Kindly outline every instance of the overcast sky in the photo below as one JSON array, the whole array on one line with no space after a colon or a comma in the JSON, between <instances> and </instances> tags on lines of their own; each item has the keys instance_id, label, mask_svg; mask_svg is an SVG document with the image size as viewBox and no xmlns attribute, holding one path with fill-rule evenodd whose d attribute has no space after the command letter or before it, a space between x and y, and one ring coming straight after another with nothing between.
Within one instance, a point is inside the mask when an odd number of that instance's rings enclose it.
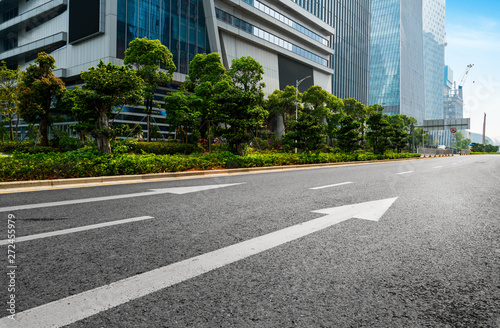
<instances>
[{"instance_id":1,"label":"overcast sky","mask_svg":"<svg viewBox=\"0 0 500 328\"><path fill-rule=\"evenodd\" d=\"M454 80L458 82L463 75L468 64L474 64L474 67L470 70L468 78L464 86L464 117L471 117L471 132L482 133L484 112L487 116L486 135L494 140L495 144L500 145L500 0L452 0L447 1L446 28L448 45L446 49L446 64L450 65L454 73Z\"/></svg>"}]
</instances>

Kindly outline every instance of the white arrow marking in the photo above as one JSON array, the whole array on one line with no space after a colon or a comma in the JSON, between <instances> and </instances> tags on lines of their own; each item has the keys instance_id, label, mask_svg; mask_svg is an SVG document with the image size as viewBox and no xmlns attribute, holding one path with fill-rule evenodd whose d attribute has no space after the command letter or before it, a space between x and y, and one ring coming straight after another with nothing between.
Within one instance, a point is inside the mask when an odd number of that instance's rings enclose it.
<instances>
[{"instance_id":1,"label":"white arrow marking","mask_svg":"<svg viewBox=\"0 0 500 328\"><path fill-rule=\"evenodd\" d=\"M17 210L21 210L38 208L60 206L102 201L149 196L153 195L169 193L176 194L182 194L219 188L243 184L241 183L236 183L234 184L227 184L211 185L188 187L181 187L160 189L156 189L146 192L129 194L109 196L92 198L72 200L63 201L55 202L24 205L6 207L0 208L0 212L9 212Z\"/></svg>"},{"instance_id":2,"label":"white arrow marking","mask_svg":"<svg viewBox=\"0 0 500 328\"><path fill-rule=\"evenodd\" d=\"M342 182L344 183L340 183L329 185L323 186L310 188L310 190L317 190L327 188L339 186L350 184L354 183L352 182Z\"/></svg>"},{"instance_id":3,"label":"white arrow marking","mask_svg":"<svg viewBox=\"0 0 500 328\"><path fill-rule=\"evenodd\" d=\"M397 198L391 198L382 200L314 211L328 215L258 237L217 250L131 277L91 290L18 313L15 321L5 317L0 320L0 325L7 324L13 328L19 327L28 328L59 327L70 324L144 296L150 294L224 266L257 254L324 229L351 218L357 218L378 221Z\"/></svg>"},{"instance_id":4,"label":"white arrow marking","mask_svg":"<svg viewBox=\"0 0 500 328\"><path fill-rule=\"evenodd\" d=\"M147 216L139 217L115 221L101 223L61 230L20 237L16 237L15 240L16 243L26 241L44 238L61 235L73 233L105 227L127 223L140 221L144 220L153 219L153 217ZM9 244L11 240L7 239L8 240L0 240L0 245L5 245Z\"/></svg>"}]
</instances>

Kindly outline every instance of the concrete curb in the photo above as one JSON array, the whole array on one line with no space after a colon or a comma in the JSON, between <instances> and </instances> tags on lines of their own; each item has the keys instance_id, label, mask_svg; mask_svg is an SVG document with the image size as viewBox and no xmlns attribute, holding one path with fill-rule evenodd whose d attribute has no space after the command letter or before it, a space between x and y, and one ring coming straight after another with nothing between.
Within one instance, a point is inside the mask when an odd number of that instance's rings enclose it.
<instances>
[{"instance_id":1,"label":"concrete curb","mask_svg":"<svg viewBox=\"0 0 500 328\"><path fill-rule=\"evenodd\" d=\"M259 167L212 170L174 172L158 173L135 175L105 176L97 177L75 178L62 179L42 180L19 181L9 182L0 182L0 190L4 190L20 188L47 187L56 187L87 184L94 184L120 182L136 182L152 180L169 179L209 176L219 174L240 174L258 172L273 171L294 170L312 168L318 168L334 166L351 165L357 165L381 163L425 159L422 157L410 158L382 160L347 162L325 163L297 165Z\"/></svg>"}]
</instances>

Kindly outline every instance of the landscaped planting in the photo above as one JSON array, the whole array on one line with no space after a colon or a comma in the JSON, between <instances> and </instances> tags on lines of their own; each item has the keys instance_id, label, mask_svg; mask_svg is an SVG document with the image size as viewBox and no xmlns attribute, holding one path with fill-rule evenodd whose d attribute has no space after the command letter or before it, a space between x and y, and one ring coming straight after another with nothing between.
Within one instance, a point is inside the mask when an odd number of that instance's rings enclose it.
<instances>
[{"instance_id":1,"label":"landscaped planting","mask_svg":"<svg viewBox=\"0 0 500 328\"><path fill-rule=\"evenodd\" d=\"M49 153L27 154L15 152L11 157L0 157L0 181L15 181L106 176L172 172L192 170L203 170L229 168L238 168L323 163L372 160L417 157L421 154L398 153L387 153L383 155L376 155L369 153L352 154L336 153L322 153L318 152L307 154L281 153L260 153L243 156L235 155L229 152L216 152L211 154L169 155L144 154L140 155L127 153L110 155L100 153L94 146L73 151L62 153Z\"/></svg>"}]
</instances>

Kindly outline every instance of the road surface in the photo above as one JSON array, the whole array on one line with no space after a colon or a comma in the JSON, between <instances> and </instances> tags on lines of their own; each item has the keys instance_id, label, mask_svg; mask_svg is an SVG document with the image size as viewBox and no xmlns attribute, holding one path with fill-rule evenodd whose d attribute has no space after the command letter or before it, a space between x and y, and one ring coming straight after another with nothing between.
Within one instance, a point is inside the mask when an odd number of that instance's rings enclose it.
<instances>
[{"instance_id":1,"label":"road surface","mask_svg":"<svg viewBox=\"0 0 500 328\"><path fill-rule=\"evenodd\" d=\"M3 249L1 291L3 309L0 327L273 327L500 327L500 156L449 157L410 161L141 183L0 194L0 215L4 218L0 242Z\"/></svg>"}]
</instances>

